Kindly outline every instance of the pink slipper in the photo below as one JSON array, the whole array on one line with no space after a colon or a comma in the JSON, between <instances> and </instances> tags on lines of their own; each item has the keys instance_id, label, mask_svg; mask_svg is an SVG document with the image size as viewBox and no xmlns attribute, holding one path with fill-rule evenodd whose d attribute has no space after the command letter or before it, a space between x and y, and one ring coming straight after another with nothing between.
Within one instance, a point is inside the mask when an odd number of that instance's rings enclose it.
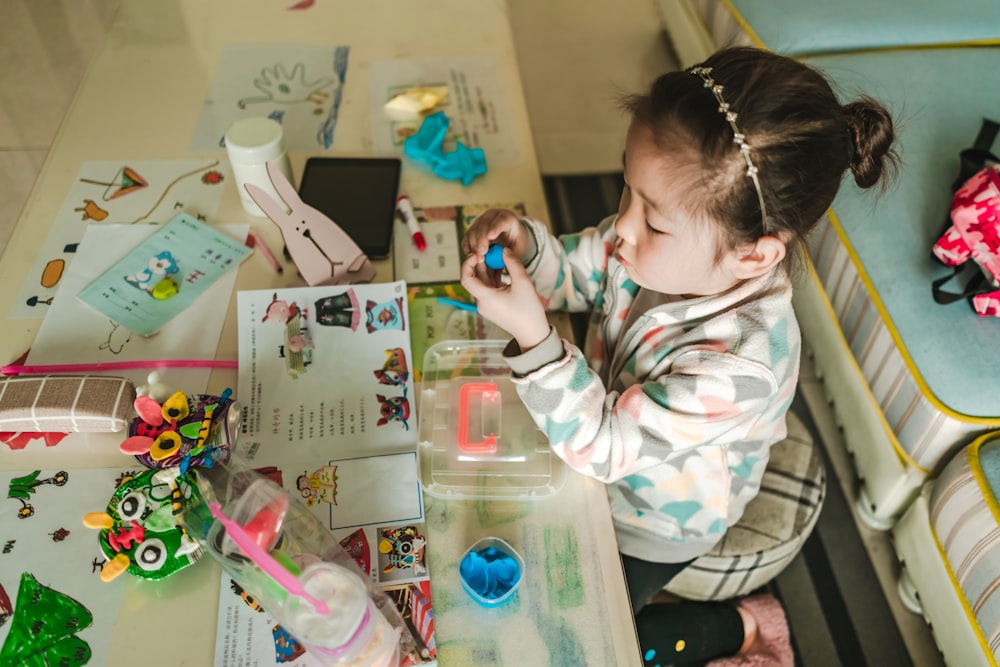
<instances>
[{"instance_id":1,"label":"pink slipper","mask_svg":"<svg viewBox=\"0 0 1000 667\"><path fill-rule=\"evenodd\" d=\"M771 594L761 594L741 599L736 603L742 614L749 613L757 623L757 636L747 651L728 657L716 659L706 663L706 667L794 667L794 655L790 641L790 633L785 614L780 602Z\"/></svg>"}]
</instances>

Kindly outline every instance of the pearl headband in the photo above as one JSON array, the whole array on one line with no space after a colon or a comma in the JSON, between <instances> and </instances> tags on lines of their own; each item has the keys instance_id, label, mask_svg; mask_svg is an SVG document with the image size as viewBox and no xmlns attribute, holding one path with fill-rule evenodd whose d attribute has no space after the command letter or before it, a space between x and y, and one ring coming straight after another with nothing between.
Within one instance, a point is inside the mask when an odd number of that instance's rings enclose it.
<instances>
[{"instance_id":1,"label":"pearl headband","mask_svg":"<svg viewBox=\"0 0 1000 667\"><path fill-rule=\"evenodd\" d=\"M689 72L702 78L704 82L704 87L710 89L719 104L718 111L722 113L734 132L733 142L739 145L739 149L747 164L747 175L752 180L758 199L763 225L763 233L767 233L767 220L764 199L758 175L758 170L751 159L750 154L751 146L745 141L746 137L738 128L735 122L738 114L731 110L729 105L722 96L723 86L716 83L711 76L712 68L703 66L695 66L688 69Z\"/></svg>"}]
</instances>

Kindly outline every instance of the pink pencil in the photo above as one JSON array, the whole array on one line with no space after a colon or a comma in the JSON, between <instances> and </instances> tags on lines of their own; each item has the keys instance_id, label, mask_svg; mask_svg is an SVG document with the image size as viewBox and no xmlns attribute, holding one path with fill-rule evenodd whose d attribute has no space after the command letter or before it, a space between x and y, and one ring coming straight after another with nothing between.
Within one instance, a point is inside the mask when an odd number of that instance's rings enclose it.
<instances>
[{"instance_id":1,"label":"pink pencil","mask_svg":"<svg viewBox=\"0 0 1000 667\"><path fill-rule=\"evenodd\" d=\"M71 373L162 368L238 368L238 362L229 360L151 360L143 361L102 362L92 363L35 365L9 365L0 367L0 374L8 376L31 374Z\"/></svg>"},{"instance_id":2,"label":"pink pencil","mask_svg":"<svg viewBox=\"0 0 1000 667\"><path fill-rule=\"evenodd\" d=\"M276 272L280 274L283 273L283 268L266 244L263 239L258 233L252 231L248 233L246 245L252 248L256 247Z\"/></svg>"}]
</instances>

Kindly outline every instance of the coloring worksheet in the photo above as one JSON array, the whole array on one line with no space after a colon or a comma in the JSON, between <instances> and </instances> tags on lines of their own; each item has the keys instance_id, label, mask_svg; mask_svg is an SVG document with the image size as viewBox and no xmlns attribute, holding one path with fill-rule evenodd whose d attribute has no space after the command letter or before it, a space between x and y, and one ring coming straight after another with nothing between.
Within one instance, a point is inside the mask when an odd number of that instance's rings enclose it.
<instances>
[{"instance_id":1,"label":"coloring worksheet","mask_svg":"<svg viewBox=\"0 0 1000 667\"><path fill-rule=\"evenodd\" d=\"M410 329L405 282L245 291L238 292L239 378L236 396L244 408L238 452L253 465L277 465L291 460L324 460L333 452L341 456L376 454L415 448L416 443L415 396L411 374Z\"/></svg>"},{"instance_id":2,"label":"coloring worksheet","mask_svg":"<svg viewBox=\"0 0 1000 667\"><path fill-rule=\"evenodd\" d=\"M98 531L86 528L81 522L85 513L104 511L117 486L128 475L125 469L84 469L67 471L55 469L0 473L0 490L3 498L0 513L0 645L0 665L38 664L77 666L87 663L98 665L106 664L108 650L127 576L108 582L102 581L100 574L105 559L98 542Z\"/></svg>"},{"instance_id":3,"label":"coloring worksheet","mask_svg":"<svg viewBox=\"0 0 1000 667\"><path fill-rule=\"evenodd\" d=\"M243 118L262 117L272 118L283 126L285 148L290 151L322 151L333 146L348 64L349 46L330 47L288 44L229 45L221 55L211 90L205 102L191 145L192 152L224 148L224 136L232 123Z\"/></svg>"},{"instance_id":4,"label":"coloring worksheet","mask_svg":"<svg viewBox=\"0 0 1000 667\"><path fill-rule=\"evenodd\" d=\"M393 118L384 111L384 103L411 88L424 87L447 87L448 95L434 111L443 111L450 121L444 147L445 153L453 149L456 140L471 148L483 148L488 166L514 164L520 160L503 86L495 58L483 55L472 56L380 61L370 63L369 75L372 115L372 136L375 153L402 156L404 140L419 130L422 118L398 120Z\"/></svg>"},{"instance_id":5,"label":"coloring worksheet","mask_svg":"<svg viewBox=\"0 0 1000 667\"><path fill-rule=\"evenodd\" d=\"M24 282L9 314L13 318L36 318L44 316L68 267L75 257L82 237L88 226L100 224L122 224L165 223L182 211L199 220L210 219L217 211L223 191L223 184L231 173L227 161L216 159L197 160L98 161L83 163L55 218L36 259Z\"/></svg>"}]
</instances>

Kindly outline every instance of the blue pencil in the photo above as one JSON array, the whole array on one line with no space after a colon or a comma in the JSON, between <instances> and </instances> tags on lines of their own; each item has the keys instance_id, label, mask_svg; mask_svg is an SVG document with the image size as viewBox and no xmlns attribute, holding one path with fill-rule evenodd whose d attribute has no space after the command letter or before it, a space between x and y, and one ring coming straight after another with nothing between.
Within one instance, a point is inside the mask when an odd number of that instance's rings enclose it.
<instances>
[{"instance_id":1,"label":"blue pencil","mask_svg":"<svg viewBox=\"0 0 1000 667\"><path fill-rule=\"evenodd\" d=\"M478 313L476 305L457 300L442 296L438 296L436 301L463 310L471 312Z\"/></svg>"}]
</instances>

